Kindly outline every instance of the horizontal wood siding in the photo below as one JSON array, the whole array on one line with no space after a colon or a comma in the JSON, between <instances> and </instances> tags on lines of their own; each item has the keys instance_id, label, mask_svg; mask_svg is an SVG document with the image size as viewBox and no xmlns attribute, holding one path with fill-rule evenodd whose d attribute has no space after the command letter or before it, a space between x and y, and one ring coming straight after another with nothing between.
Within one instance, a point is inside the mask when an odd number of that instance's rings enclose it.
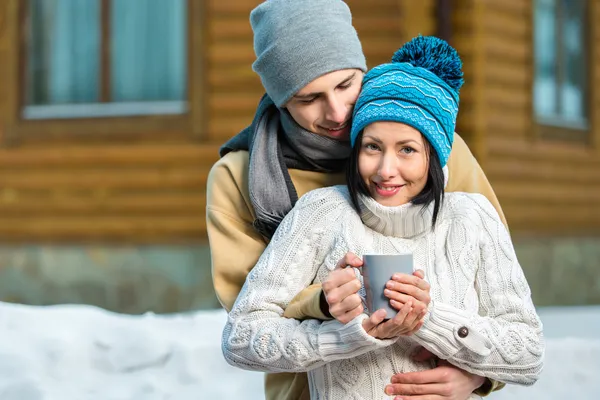
<instances>
[{"instance_id":1,"label":"horizontal wood siding","mask_svg":"<svg viewBox=\"0 0 600 400\"><path fill-rule=\"evenodd\" d=\"M211 164L217 160L217 145L164 144L145 144L128 146L118 145L14 149L0 149L0 238L4 241L78 241L180 242L205 238L205 191L207 174Z\"/></svg>"},{"instance_id":2,"label":"horizontal wood siding","mask_svg":"<svg viewBox=\"0 0 600 400\"><path fill-rule=\"evenodd\" d=\"M87 121L30 122L19 129L28 134L12 142L13 127L18 124L19 86L17 80L19 65L19 0L0 1L0 141L0 220L0 242L99 242L169 243L205 239L205 186L209 168L218 158L218 146L250 122L263 89L251 66L254 59L249 13L258 4L259 0L221 0L191 1L193 12L190 23L203 28L193 30L190 51L200 55L203 78L194 80L191 89L192 107L202 107L201 113L195 113L192 120L142 118ZM422 10L406 0L379 0L375 2L351 0L349 4L370 66L388 61L393 53L407 38L407 32L419 25L430 31L434 25L431 12L433 0L424 1ZM402 26L404 12L413 14L412 25ZM135 136L147 128L152 128L153 135Z\"/></svg>"},{"instance_id":3,"label":"horizontal wood siding","mask_svg":"<svg viewBox=\"0 0 600 400\"><path fill-rule=\"evenodd\" d=\"M457 45L465 55L466 84L461 99L459 131L465 130L470 137L484 143L483 152L479 156L485 170L499 198L513 232L552 235L600 234L600 153L596 143L599 125L596 115L600 112L600 104L597 97L592 98L593 129L589 133L589 142L572 143L553 140L539 136L536 132L532 103L533 61L533 10L531 2L509 2L501 0L489 0L477 3L472 0L459 2L464 7L469 4L477 14L467 14L456 8L454 20L458 30ZM600 31L596 27L600 21L600 7L596 7L590 19L594 41L593 58L589 64L594 70L590 84L596 93L600 89L600 69L593 67L600 63L600 43L597 39Z\"/></svg>"},{"instance_id":4,"label":"horizontal wood siding","mask_svg":"<svg viewBox=\"0 0 600 400\"><path fill-rule=\"evenodd\" d=\"M204 4L204 48L195 50L205 54L203 100L206 118L201 134L169 136L169 126L161 127L166 133L138 140L120 141L117 135L100 139L46 144L41 140L0 149L0 241L89 241L177 242L205 238L204 204L207 172L216 159L218 146L249 123L263 91L258 78L250 68L254 57L248 15L258 0L235 1L207 0ZM525 2L458 0L453 5L454 43L463 57L466 83L462 93L457 131L466 138L485 169L504 207L512 229L519 232L568 233L599 232L600 221L598 169L600 165L598 123L600 98L593 94L593 131L589 141L597 147L573 144L547 143L533 134L531 95L532 70L531 5ZM369 2L350 0L349 5L370 66L388 61L395 50L416 33L431 34L435 32L435 2L430 0L419 3L403 0ZM10 136L18 99L16 85L9 80L18 66L18 23L16 19L17 0L0 3L0 136ZM600 84L600 41L595 39L593 78L594 94ZM599 7L595 7L593 16L600 22ZM593 28L592 38L600 37L599 29ZM183 126L172 127L180 133L189 128ZM42 138L44 125L38 124Z\"/></svg>"},{"instance_id":5,"label":"horizontal wood siding","mask_svg":"<svg viewBox=\"0 0 600 400\"><path fill-rule=\"evenodd\" d=\"M465 83L460 91L460 106L457 121L456 132L471 146L474 153L477 153L474 147L474 141L475 133L477 129L476 124L477 106L479 102L475 100L478 95L477 88L475 81L476 77L475 73L478 69L474 67L477 59L475 36L476 26L472 18L475 6L472 0L460 0L452 3L452 34L451 43L457 50L463 62L463 70Z\"/></svg>"}]
</instances>

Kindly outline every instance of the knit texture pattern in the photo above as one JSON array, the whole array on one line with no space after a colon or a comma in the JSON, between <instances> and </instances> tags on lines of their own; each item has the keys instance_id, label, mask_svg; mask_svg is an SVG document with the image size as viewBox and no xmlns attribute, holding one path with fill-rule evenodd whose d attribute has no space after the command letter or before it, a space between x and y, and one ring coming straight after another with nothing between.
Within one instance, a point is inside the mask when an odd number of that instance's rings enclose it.
<instances>
[{"instance_id":1,"label":"knit texture pattern","mask_svg":"<svg viewBox=\"0 0 600 400\"><path fill-rule=\"evenodd\" d=\"M394 373L431 369L431 363L411 361L410 355L419 346L424 346L440 357L465 370L504 382L528 385L536 381L542 369L544 349L542 326L531 300L529 287L516 258L509 235L493 207L485 197L477 194L447 193L435 230L431 230L431 209L409 204L398 207L384 207L369 198L362 198L362 216L352 209L347 190L343 185L313 191L302 197L283 221L258 263L251 271L224 328L222 345L224 356L230 364L246 369L277 372L297 372L308 371L311 395L315 399L346 399L367 400L388 398L382 391ZM360 255L367 253L391 254L408 252L414 254L414 267L424 270L431 287L432 301L423 326L415 335L391 340L378 340L368 335L361 326L365 313L344 326L337 321L297 320L283 318L283 311L296 294L313 282L322 282L348 250ZM465 326L469 333L463 339L457 332Z\"/></svg>"}]
</instances>

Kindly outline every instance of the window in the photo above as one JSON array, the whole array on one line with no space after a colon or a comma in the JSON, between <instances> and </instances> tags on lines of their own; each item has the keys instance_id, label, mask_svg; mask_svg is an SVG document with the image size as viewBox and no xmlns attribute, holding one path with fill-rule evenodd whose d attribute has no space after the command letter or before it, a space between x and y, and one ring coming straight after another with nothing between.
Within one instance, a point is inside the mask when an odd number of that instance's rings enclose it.
<instances>
[{"instance_id":1,"label":"window","mask_svg":"<svg viewBox=\"0 0 600 400\"><path fill-rule=\"evenodd\" d=\"M22 118L29 119L70 118L162 114L179 114L187 112L187 38L187 0L27 0L24 56L25 62Z\"/></svg>"},{"instance_id":2,"label":"window","mask_svg":"<svg viewBox=\"0 0 600 400\"><path fill-rule=\"evenodd\" d=\"M535 0L534 19L534 83L533 94L535 115L537 122L543 125L579 130L588 129L587 57L586 22L586 0Z\"/></svg>"}]
</instances>

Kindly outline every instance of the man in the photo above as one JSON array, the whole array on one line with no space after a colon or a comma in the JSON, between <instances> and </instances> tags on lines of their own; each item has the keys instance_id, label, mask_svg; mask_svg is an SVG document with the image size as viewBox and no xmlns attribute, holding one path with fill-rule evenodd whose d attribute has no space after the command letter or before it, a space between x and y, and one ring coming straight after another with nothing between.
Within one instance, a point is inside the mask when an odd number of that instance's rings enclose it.
<instances>
[{"instance_id":1,"label":"man","mask_svg":"<svg viewBox=\"0 0 600 400\"><path fill-rule=\"evenodd\" d=\"M352 24L350 10L342 0L268 0L253 10L250 17L254 35L254 46L257 58L252 67L259 75L267 94L260 102L252 125L225 144L221 150L222 158L213 167L209 175L207 193L207 228L209 236L215 290L223 306L229 311L239 293L249 271L253 268L282 219L304 193L320 187L343 183L345 162L350 150L348 141L353 107L359 93L366 64L360 43ZM358 267L363 263L357 257L340 248L338 268L333 271L323 286L314 285L298 294L286 308L284 316L299 319L308 318L325 319L334 317L345 323L363 312L361 300L357 293L360 283L349 266ZM488 392L498 384L440 362L437 368L428 371L395 375L390 386L380 389L388 394L405 395L417 394L437 398L466 399L476 388ZM449 167L448 191L481 192L494 204L502 217L500 206L484 174L462 139L456 136ZM268 400L308 399L307 374L268 374L266 380L266 395ZM429 357L426 351L416 357Z\"/></svg>"}]
</instances>

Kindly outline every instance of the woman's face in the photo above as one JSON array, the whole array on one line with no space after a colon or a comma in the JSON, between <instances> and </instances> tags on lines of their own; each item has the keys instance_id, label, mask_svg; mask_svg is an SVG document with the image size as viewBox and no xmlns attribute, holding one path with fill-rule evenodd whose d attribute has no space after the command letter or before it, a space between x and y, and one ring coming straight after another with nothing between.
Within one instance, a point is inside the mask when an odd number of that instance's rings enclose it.
<instances>
[{"instance_id":1,"label":"woman's face","mask_svg":"<svg viewBox=\"0 0 600 400\"><path fill-rule=\"evenodd\" d=\"M363 136L358 158L358 167L360 175L373 198L379 203L385 206L399 206L408 203L423 190L428 178L429 159L423 135L416 129L408 125L395 122L376 122L369 125L364 129Z\"/></svg>"}]
</instances>

